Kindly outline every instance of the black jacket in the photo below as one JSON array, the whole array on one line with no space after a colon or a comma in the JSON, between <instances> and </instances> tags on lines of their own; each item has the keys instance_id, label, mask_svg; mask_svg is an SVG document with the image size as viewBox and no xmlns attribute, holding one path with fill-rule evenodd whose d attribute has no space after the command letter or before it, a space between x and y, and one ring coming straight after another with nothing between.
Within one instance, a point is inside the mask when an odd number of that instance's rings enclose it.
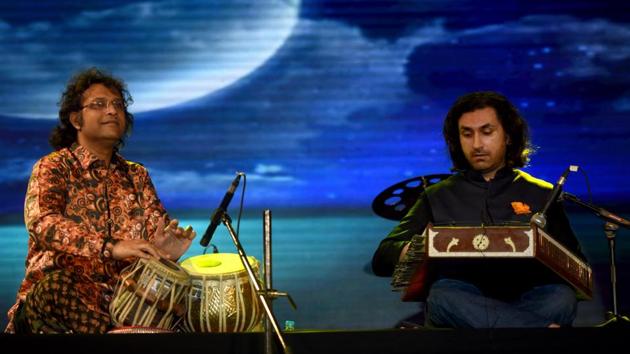
<instances>
[{"instance_id":1,"label":"black jacket","mask_svg":"<svg viewBox=\"0 0 630 354\"><path fill-rule=\"evenodd\" d=\"M458 173L441 182L427 188L409 212L385 239L381 242L372 259L372 267L375 274L383 276L391 276L404 245L413 235L422 233L430 221L433 225L474 226L528 225L533 214L541 210L549 197L552 187L550 183L535 178L520 170L504 168L489 182L484 180L480 173L472 170ZM489 295L501 297L509 297L533 286L563 281L549 270L532 260L516 259L507 260L489 259L461 260L452 259L434 264L432 274L436 277L446 277L473 282ZM585 260L561 203L553 203L547 214L547 225L545 231L579 257ZM516 214L511 202L520 202L529 206L531 212L526 214Z\"/></svg>"}]
</instances>

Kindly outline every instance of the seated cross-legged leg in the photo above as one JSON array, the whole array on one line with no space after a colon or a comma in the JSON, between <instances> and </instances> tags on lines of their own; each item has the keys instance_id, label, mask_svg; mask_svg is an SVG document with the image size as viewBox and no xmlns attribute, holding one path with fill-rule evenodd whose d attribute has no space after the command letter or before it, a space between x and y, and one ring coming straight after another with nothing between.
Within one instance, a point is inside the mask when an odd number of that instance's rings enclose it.
<instances>
[{"instance_id":1,"label":"seated cross-legged leg","mask_svg":"<svg viewBox=\"0 0 630 354\"><path fill-rule=\"evenodd\" d=\"M574 315L571 311L570 293L575 299L575 294L565 289L548 288L542 289L535 289L525 294L518 302L513 304L485 296L482 291L472 284L454 279L440 279L432 284L427 300L428 321L436 327L469 328L496 328L519 327L547 327L554 322L563 325L572 322ZM559 301L562 305L549 305L543 306L535 302L545 303ZM532 309L537 306L541 307L540 312Z\"/></svg>"}]
</instances>

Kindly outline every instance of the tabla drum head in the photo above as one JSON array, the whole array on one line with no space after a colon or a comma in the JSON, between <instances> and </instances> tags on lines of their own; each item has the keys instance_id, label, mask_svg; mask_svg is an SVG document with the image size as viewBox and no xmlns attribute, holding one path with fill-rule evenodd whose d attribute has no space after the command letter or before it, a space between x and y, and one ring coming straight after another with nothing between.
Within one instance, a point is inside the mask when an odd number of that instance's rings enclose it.
<instances>
[{"instance_id":1,"label":"tabla drum head","mask_svg":"<svg viewBox=\"0 0 630 354\"><path fill-rule=\"evenodd\" d=\"M239 255L232 253L214 253L190 257L181 262L180 265L191 275L203 276L204 275L221 275L237 273L241 272L245 270ZM256 267L258 264L257 260L253 257L249 255L248 260L250 265Z\"/></svg>"}]
</instances>

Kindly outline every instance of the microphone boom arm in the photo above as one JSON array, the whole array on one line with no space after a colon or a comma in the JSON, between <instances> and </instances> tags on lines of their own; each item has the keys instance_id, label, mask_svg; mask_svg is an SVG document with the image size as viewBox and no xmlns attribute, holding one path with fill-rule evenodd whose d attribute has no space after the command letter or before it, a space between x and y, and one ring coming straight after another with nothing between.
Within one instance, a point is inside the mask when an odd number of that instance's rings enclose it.
<instances>
[{"instance_id":1,"label":"microphone boom arm","mask_svg":"<svg viewBox=\"0 0 630 354\"><path fill-rule=\"evenodd\" d=\"M622 226L626 228L630 228L630 221L622 217L612 213L602 208L581 200L576 196L572 194L565 192L561 192L560 199L568 200L572 202L588 209L594 212L598 216L603 219L609 222Z\"/></svg>"}]
</instances>

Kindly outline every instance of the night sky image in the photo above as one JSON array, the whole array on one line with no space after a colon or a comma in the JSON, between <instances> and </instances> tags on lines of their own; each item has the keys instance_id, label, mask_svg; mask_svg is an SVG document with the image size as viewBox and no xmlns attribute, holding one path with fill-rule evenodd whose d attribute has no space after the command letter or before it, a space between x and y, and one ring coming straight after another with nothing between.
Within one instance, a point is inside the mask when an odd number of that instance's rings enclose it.
<instances>
[{"instance_id":1,"label":"night sky image","mask_svg":"<svg viewBox=\"0 0 630 354\"><path fill-rule=\"evenodd\" d=\"M579 165L580 171L569 174L564 189L590 203L630 218L630 5L622 2L588 1L520 1L293 0L47 1L3 2L0 6L0 219L0 325L6 325L6 314L22 281L28 236L22 216L27 183L34 162L51 151L47 138L56 123L60 95L70 77L79 70L95 66L125 80L134 101L129 109L135 116L134 129L120 153L127 159L142 163L148 169L168 214L190 224L201 234L237 172L246 174L246 190L241 184L228 210L236 225L241 197L244 211L239 234L247 252L261 259L261 213L265 209L273 210L274 287L290 293L299 307L294 311L282 297L274 302L280 325L291 319L298 328L328 329L389 328L421 307L416 303L403 303L389 285L390 279L374 276L367 266L380 240L397 224L372 211L373 198L388 187L411 177L450 173L452 167L442 135L443 118L457 97L472 91L498 91L509 98L527 120L536 151L525 171L554 184L569 165ZM566 201L567 212L596 275L595 299L581 303L575 326L593 326L603 321L605 312L611 310L608 247L600 218L589 210ZM630 231L619 228L616 248L620 311L630 313ZM224 252L235 252L225 229L219 229L212 241ZM203 252L196 239L187 256Z\"/></svg>"}]
</instances>

